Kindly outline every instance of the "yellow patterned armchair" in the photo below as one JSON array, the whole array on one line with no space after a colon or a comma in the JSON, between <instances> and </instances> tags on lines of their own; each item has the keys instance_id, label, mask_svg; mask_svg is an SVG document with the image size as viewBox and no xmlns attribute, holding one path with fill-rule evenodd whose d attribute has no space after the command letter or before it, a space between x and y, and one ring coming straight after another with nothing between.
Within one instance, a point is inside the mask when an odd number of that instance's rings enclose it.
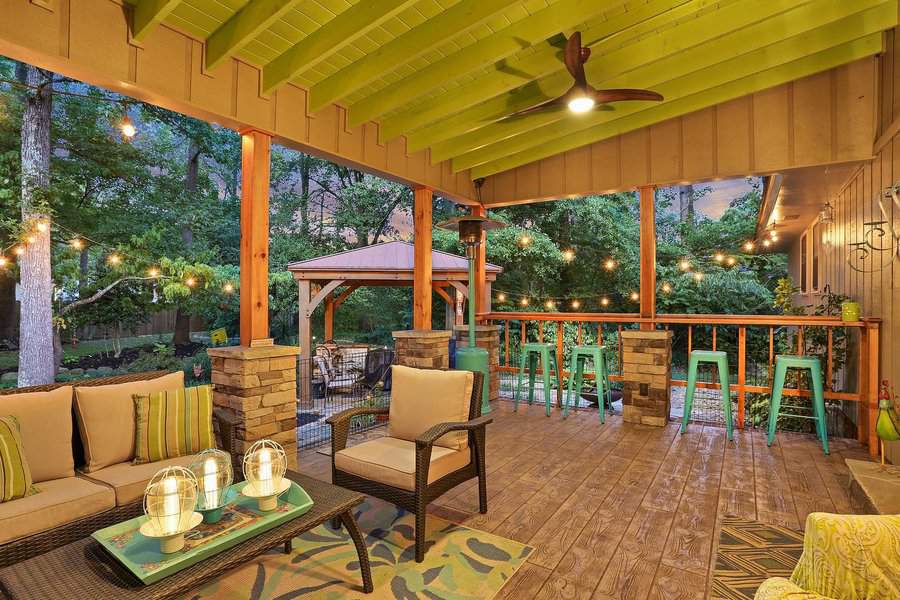
<instances>
[{"instance_id":1,"label":"yellow patterned armchair","mask_svg":"<svg viewBox=\"0 0 900 600\"><path fill-rule=\"evenodd\" d=\"M803 553L789 580L782 578L771 578L764 582L755 595L755 600L875 600L900 599L900 516L838 515L822 513L812 513L807 517Z\"/></svg>"}]
</instances>

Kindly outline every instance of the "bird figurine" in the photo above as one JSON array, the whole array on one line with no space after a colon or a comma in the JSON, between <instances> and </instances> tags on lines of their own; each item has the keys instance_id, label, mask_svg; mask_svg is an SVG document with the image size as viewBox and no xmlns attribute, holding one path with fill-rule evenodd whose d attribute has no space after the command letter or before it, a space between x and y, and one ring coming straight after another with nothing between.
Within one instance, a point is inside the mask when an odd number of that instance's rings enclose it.
<instances>
[{"instance_id":1,"label":"bird figurine","mask_svg":"<svg viewBox=\"0 0 900 600\"><path fill-rule=\"evenodd\" d=\"M876 423L876 432L880 440L881 463L883 467L885 463L884 454L884 441L900 441L900 417L895 412L892 394L887 380L884 380L881 385L881 389L879 395L879 410Z\"/></svg>"}]
</instances>

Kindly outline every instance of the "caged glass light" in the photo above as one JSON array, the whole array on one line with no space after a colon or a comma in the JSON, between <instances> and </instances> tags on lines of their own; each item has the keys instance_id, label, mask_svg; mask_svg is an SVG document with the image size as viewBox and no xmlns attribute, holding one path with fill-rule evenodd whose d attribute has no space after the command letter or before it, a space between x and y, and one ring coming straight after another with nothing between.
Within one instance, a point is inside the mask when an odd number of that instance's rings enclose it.
<instances>
[{"instance_id":1,"label":"caged glass light","mask_svg":"<svg viewBox=\"0 0 900 600\"><path fill-rule=\"evenodd\" d=\"M146 487L143 502L144 510L147 520L140 528L141 533L147 537L159 539L161 552L172 553L181 550L184 545L184 533L198 524L202 518L200 514L194 512L198 494L198 481L191 470L179 466L163 468L155 474Z\"/></svg>"},{"instance_id":2,"label":"caged glass light","mask_svg":"<svg viewBox=\"0 0 900 600\"><path fill-rule=\"evenodd\" d=\"M221 518L223 506L227 503L227 494L233 482L233 473L230 454L217 449L206 449L198 454L190 467L198 482L198 489L197 510L202 513L206 523L215 523Z\"/></svg>"},{"instance_id":3,"label":"caged glass light","mask_svg":"<svg viewBox=\"0 0 900 600\"><path fill-rule=\"evenodd\" d=\"M245 454L243 462L243 472L247 483L241 492L246 496L256 498L260 511L271 511L277 507L277 497L290 487L290 481L285 478L286 466L286 456L283 447L278 443L271 440L261 440L254 443Z\"/></svg>"}]
</instances>

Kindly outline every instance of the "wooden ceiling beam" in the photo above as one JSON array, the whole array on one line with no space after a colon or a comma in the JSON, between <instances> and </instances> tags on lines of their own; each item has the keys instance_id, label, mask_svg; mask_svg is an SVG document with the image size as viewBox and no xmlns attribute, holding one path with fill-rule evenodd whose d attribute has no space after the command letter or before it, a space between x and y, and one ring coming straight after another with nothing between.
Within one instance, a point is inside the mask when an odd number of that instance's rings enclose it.
<instances>
[{"instance_id":1,"label":"wooden ceiling beam","mask_svg":"<svg viewBox=\"0 0 900 600\"><path fill-rule=\"evenodd\" d=\"M134 7L132 13L132 22L131 39L136 42L140 43L176 8L181 0L140 0Z\"/></svg>"},{"instance_id":2,"label":"wooden ceiling beam","mask_svg":"<svg viewBox=\"0 0 900 600\"><path fill-rule=\"evenodd\" d=\"M310 91L310 112L315 112L346 97L359 89L419 57L436 47L472 30L519 0L464 0L394 39L313 86Z\"/></svg>"},{"instance_id":3,"label":"wooden ceiling beam","mask_svg":"<svg viewBox=\"0 0 900 600\"><path fill-rule=\"evenodd\" d=\"M547 41L537 44L533 50L497 63L494 69L457 88L453 92L424 105L405 110L380 122L382 139L386 141L407 133L409 152L419 151L437 141L449 138L461 132L444 126L448 119L471 107L476 107L487 100L528 83L560 71L571 81L564 67L561 56L562 39L553 42ZM683 17L701 8L701 2L694 0L652 0L617 14L593 21L582 33L584 43L590 46L596 57L622 45L624 39L644 34L651 28L659 27L673 19ZM415 130L424 127L421 134Z\"/></svg>"},{"instance_id":4,"label":"wooden ceiling beam","mask_svg":"<svg viewBox=\"0 0 900 600\"><path fill-rule=\"evenodd\" d=\"M300 0L252 0L211 34L206 41L206 51L205 64L208 71L213 69L226 59L236 54L248 43L290 11L298 4Z\"/></svg>"},{"instance_id":5,"label":"wooden ceiling beam","mask_svg":"<svg viewBox=\"0 0 900 600\"><path fill-rule=\"evenodd\" d=\"M699 30L677 28L636 48L635 53L643 57L640 61L628 58L627 48L610 56L609 64L639 67L615 77L594 76L598 87L647 87L662 94L667 102L713 86L713 81L721 82L723 77L740 78L751 70L781 64L876 31L889 17L892 2L883 0L861 0L857 3L847 3L842 0L823 0L807 4L801 9L781 13L767 19L750 23L755 17L722 21L721 29L709 30L703 20L698 19ZM575 116L563 109L530 115L526 118L502 120L458 137L431 146L431 155L433 162L458 157L454 167L474 166L497 158L498 144L507 141L553 123L570 130L576 130L659 105L658 103L630 102L615 105L613 111L597 111L589 115ZM777 56L766 47L781 43L791 38L790 56ZM670 50L679 46L678 40L685 37L696 38L699 44L676 53ZM773 9L777 3L767 1L766 6ZM835 37L829 46L828 39L833 32ZM754 14L766 12L762 6Z\"/></svg>"},{"instance_id":6,"label":"wooden ceiling beam","mask_svg":"<svg viewBox=\"0 0 900 600\"><path fill-rule=\"evenodd\" d=\"M471 170L472 179L488 176L618 135L747 95L751 93L779 85L880 53L883 49L882 33L879 32L799 59L704 91L698 94L675 101L620 119L575 132L567 132L536 147L532 147L518 152L513 151L501 158L481 165Z\"/></svg>"},{"instance_id":7,"label":"wooden ceiling beam","mask_svg":"<svg viewBox=\"0 0 900 600\"><path fill-rule=\"evenodd\" d=\"M419 0L380 0L379 2L367 1L359 2L338 15L313 32L272 61L263 68L263 92L269 93L280 85L296 77L312 67L324 61L354 41L395 16Z\"/></svg>"},{"instance_id":8,"label":"wooden ceiling beam","mask_svg":"<svg viewBox=\"0 0 900 600\"><path fill-rule=\"evenodd\" d=\"M609 3L592 0L561 0L555 3L424 68L396 83L367 97L351 106L348 113L348 124L351 128L379 117L394 109L410 103L421 96L453 79L461 77L480 68L490 65L534 44L538 43L610 10Z\"/></svg>"}]
</instances>

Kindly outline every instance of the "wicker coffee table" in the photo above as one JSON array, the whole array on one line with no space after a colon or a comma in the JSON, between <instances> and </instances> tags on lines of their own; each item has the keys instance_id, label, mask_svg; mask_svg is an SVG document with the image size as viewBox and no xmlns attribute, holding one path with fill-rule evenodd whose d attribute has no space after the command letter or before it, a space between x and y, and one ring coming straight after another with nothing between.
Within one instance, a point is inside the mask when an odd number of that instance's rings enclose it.
<instances>
[{"instance_id":1,"label":"wicker coffee table","mask_svg":"<svg viewBox=\"0 0 900 600\"><path fill-rule=\"evenodd\" d=\"M275 547L282 546L288 551L293 538L333 519L339 520L349 533L357 549L365 593L371 593L373 589L369 560L364 541L351 510L363 501L363 495L289 471L287 476L304 488L314 501L314 505L306 514L248 540L151 585L143 585L113 558L92 538L86 538L0 570L0 593L12 600L53 598L104 599L160 599L184 596L204 583L221 576Z\"/></svg>"}]
</instances>

